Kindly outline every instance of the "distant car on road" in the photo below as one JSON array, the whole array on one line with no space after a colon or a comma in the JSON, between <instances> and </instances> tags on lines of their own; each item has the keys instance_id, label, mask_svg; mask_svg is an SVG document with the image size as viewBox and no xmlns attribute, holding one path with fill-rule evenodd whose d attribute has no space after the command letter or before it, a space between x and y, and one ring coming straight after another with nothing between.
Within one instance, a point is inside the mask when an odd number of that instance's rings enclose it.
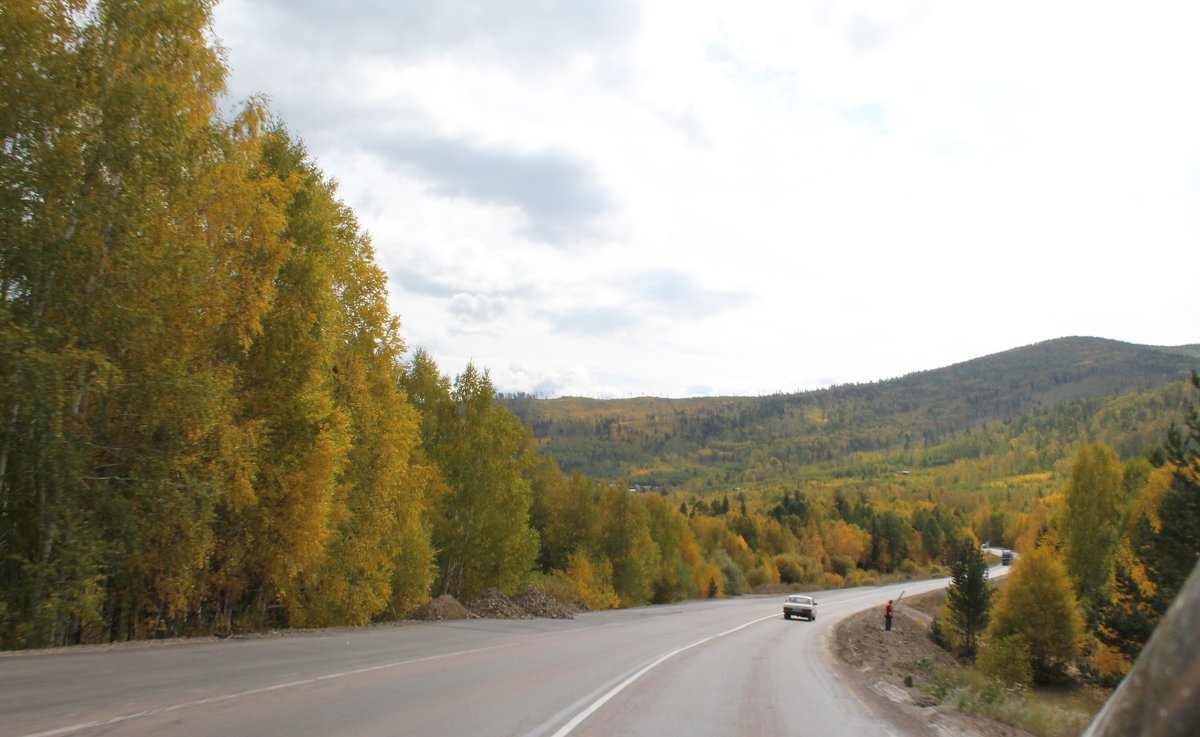
<instances>
[{"instance_id":1,"label":"distant car on road","mask_svg":"<svg viewBox=\"0 0 1200 737\"><path fill-rule=\"evenodd\" d=\"M810 596L802 595L789 595L785 601L783 607L783 614L785 619L789 619L793 617L815 620L817 604L816 600Z\"/></svg>"},{"instance_id":2,"label":"distant car on road","mask_svg":"<svg viewBox=\"0 0 1200 737\"><path fill-rule=\"evenodd\" d=\"M1001 560L1002 565L1007 566L1011 565L1013 561L1013 551L1007 549L1002 551Z\"/></svg>"}]
</instances>

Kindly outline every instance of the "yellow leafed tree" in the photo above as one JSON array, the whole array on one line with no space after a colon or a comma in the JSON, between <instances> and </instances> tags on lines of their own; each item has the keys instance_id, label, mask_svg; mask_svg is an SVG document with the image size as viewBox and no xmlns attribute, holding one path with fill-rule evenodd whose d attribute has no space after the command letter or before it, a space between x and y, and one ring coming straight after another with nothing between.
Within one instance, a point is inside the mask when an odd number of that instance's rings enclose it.
<instances>
[{"instance_id":1,"label":"yellow leafed tree","mask_svg":"<svg viewBox=\"0 0 1200 737\"><path fill-rule=\"evenodd\" d=\"M1052 548L1045 546L1024 551L1014 563L992 611L987 637L994 640L1020 634L1028 646L1035 678L1043 682L1055 678L1079 654L1084 635L1084 622L1064 563Z\"/></svg>"}]
</instances>

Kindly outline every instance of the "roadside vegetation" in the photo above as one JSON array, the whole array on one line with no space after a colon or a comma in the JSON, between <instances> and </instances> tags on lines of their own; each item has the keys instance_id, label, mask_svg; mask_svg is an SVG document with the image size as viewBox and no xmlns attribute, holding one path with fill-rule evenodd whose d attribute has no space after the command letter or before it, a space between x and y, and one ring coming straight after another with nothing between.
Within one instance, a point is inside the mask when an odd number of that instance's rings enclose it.
<instances>
[{"instance_id":1,"label":"roadside vegetation","mask_svg":"<svg viewBox=\"0 0 1200 737\"><path fill-rule=\"evenodd\" d=\"M1109 695L1109 691L1081 684L1060 686L1053 688L1031 688L1007 685L974 668L959 666L936 668L931 673L933 684L929 691L943 707L994 720L1023 730L1037 737L1077 737L1084 732Z\"/></svg>"},{"instance_id":2,"label":"roadside vegetation","mask_svg":"<svg viewBox=\"0 0 1200 737\"><path fill-rule=\"evenodd\" d=\"M1042 529L1034 546L1023 551L1013 564L1011 574L991 586L979 550L963 547L951 567L953 578L948 591L921 598L933 614L930 639L958 657L955 666L929 667L930 682L923 689L945 707L1001 721L1042 737L1063 737L1080 734L1127 671L1180 588L1200 552L1200 417L1194 407L1188 414L1185 429L1171 428L1164 447L1170 462L1155 471L1143 472L1138 463L1122 464L1114 452L1103 445L1085 445L1077 452L1063 490L1063 502ZM1200 378L1193 376L1193 385L1200 390Z\"/></svg>"},{"instance_id":3,"label":"roadside vegetation","mask_svg":"<svg viewBox=\"0 0 1200 737\"><path fill-rule=\"evenodd\" d=\"M956 712L983 718L1011 726L1038 737L1076 737L1081 734L1104 703L1111 690L1076 676L1047 685L1038 685L1029 680L1022 684L1007 682L981 663L972 663L969 658L953 657L937 643L939 626L944 626L949 592L940 591L905 599L901 610L906 619L905 628L919 629L922 634L901 633L903 644L894 644L897 638L877 637L861 647L880 653L875 672L881 670L897 687L904 686L914 702L926 707L936 706L939 713ZM852 623L838 633L841 638L872 636L872 630L880 629L873 611L866 623ZM969 731L981 734L1010 734L1002 729L990 729L974 722ZM1008 584L1003 578L988 584L994 598ZM843 654L854 652L853 644L842 644ZM936 624L931 627L919 625L931 618Z\"/></svg>"},{"instance_id":4,"label":"roadside vegetation","mask_svg":"<svg viewBox=\"0 0 1200 737\"><path fill-rule=\"evenodd\" d=\"M260 98L223 112L224 66L204 0L143 3L13 0L0 22L0 283L0 648L19 648L364 623L408 617L439 595L471 600L494 588L507 595L531 587L594 610L792 588L834 588L946 573L975 576L962 551L985 541L1020 551L1018 566L1048 565L1054 586L1030 598L1068 613L1063 640L1044 644L1005 617L1022 588L949 616L966 658L974 654L1004 677L1043 683L1073 671L1105 683L1121 677L1197 557L1196 401L1181 369L1200 360L1194 349L1156 349L1074 338L877 384L745 399L637 400L638 415L621 418L626 405L499 396L486 370L472 365L450 377L429 353L406 346L368 236L299 140ZM1167 429L1191 407L1186 431Z\"/></svg>"}]
</instances>

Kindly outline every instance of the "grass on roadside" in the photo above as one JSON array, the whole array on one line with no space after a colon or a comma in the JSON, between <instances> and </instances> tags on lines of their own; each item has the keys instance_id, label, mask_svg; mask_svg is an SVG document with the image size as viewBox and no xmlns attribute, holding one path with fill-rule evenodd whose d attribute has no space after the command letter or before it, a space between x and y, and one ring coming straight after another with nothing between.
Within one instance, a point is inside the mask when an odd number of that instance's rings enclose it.
<instances>
[{"instance_id":1,"label":"grass on roadside","mask_svg":"<svg viewBox=\"0 0 1200 737\"><path fill-rule=\"evenodd\" d=\"M1097 691L1079 688L1051 689L1027 689L1020 687L1009 687L971 667L936 667L932 675L933 683L925 689L943 706L967 713L986 717L1024 730L1038 737L1077 737L1083 733L1104 702L1104 695Z\"/></svg>"},{"instance_id":2,"label":"grass on roadside","mask_svg":"<svg viewBox=\"0 0 1200 737\"><path fill-rule=\"evenodd\" d=\"M1083 733L1108 696L1107 690L1075 682L1061 686L1032 688L1010 687L990 677L971 665L941 666L925 661L916 665L930 676L932 682L920 687L944 707L992 719L1024 730L1038 737L1077 737ZM931 615L937 614L945 595L944 590L916 597L906 602L913 608Z\"/></svg>"}]
</instances>

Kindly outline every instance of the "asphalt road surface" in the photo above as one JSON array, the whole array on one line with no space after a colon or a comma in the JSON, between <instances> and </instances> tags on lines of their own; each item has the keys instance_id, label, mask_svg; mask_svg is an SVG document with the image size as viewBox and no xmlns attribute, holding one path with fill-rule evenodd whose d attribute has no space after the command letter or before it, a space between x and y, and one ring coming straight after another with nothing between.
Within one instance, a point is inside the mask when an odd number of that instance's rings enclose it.
<instances>
[{"instance_id":1,"label":"asphalt road surface","mask_svg":"<svg viewBox=\"0 0 1200 737\"><path fill-rule=\"evenodd\" d=\"M834 622L854 612L879 607L905 589L909 596L946 585L944 580L816 593L819 614L814 622L782 619L782 596L746 597L583 614L572 620L462 620L231 639L18 653L0 655L0 736L23 737L63 735L250 736L360 735L584 737L602 735L672 737L807 735L855 737L904 734L842 684L831 666L830 636Z\"/></svg>"}]
</instances>

